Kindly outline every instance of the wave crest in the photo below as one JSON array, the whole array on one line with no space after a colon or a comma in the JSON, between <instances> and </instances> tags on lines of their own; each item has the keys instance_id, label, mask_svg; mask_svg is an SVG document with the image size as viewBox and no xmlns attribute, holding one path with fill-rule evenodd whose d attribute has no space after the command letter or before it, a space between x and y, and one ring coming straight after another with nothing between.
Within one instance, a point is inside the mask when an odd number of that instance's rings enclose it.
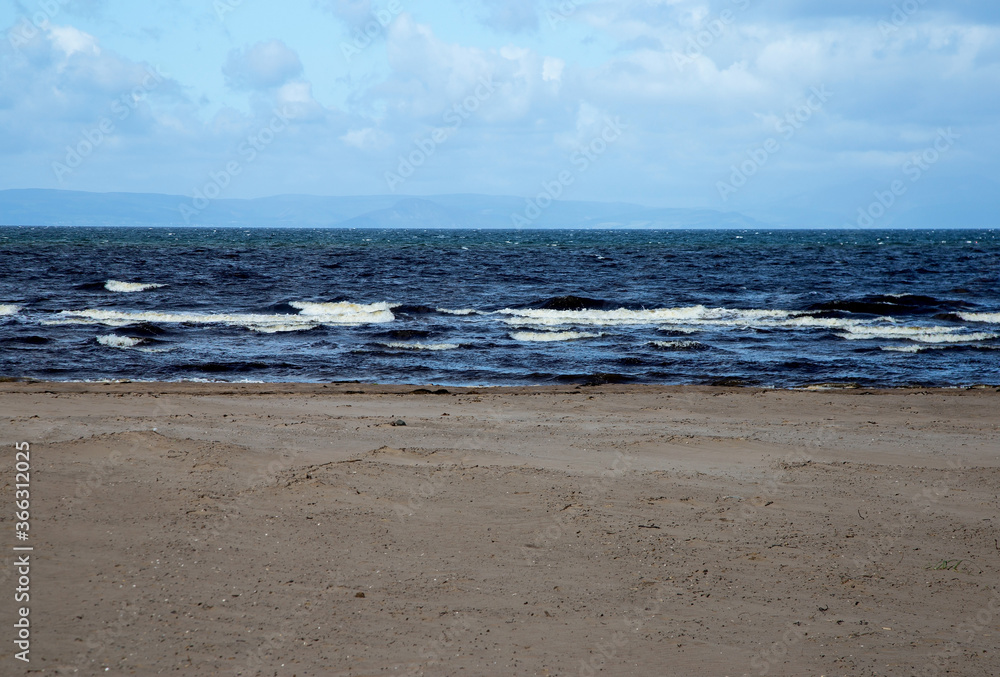
<instances>
[{"instance_id":1,"label":"wave crest","mask_svg":"<svg viewBox=\"0 0 1000 677\"><path fill-rule=\"evenodd\" d=\"M327 304L299 303L290 304L302 311L297 314L211 313L139 311L118 311L95 309L88 309L80 311L60 311L58 320L46 321L42 324L99 324L112 327L119 327L142 322L157 324L218 324L243 327L262 333L273 333L310 330L322 325L339 326L358 326L367 324L392 322L395 318L388 304L383 303L363 305L344 302Z\"/></svg>"},{"instance_id":2,"label":"wave crest","mask_svg":"<svg viewBox=\"0 0 1000 677\"><path fill-rule=\"evenodd\" d=\"M124 349L133 348L142 344L144 339L109 334L97 337L97 342L103 346Z\"/></svg>"},{"instance_id":3,"label":"wave crest","mask_svg":"<svg viewBox=\"0 0 1000 677\"><path fill-rule=\"evenodd\" d=\"M453 344L445 343L433 344L411 343L394 342L381 344L392 349L407 350L430 351L440 351L456 349L462 347L458 344Z\"/></svg>"},{"instance_id":4,"label":"wave crest","mask_svg":"<svg viewBox=\"0 0 1000 677\"><path fill-rule=\"evenodd\" d=\"M152 289L164 287L166 285L153 283L133 283L114 280L107 280L104 286L106 290L118 293L133 293L145 291Z\"/></svg>"},{"instance_id":5,"label":"wave crest","mask_svg":"<svg viewBox=\"0 0 1000 677\"><path fill-rule=\"evenodd\" d=\"M965 313L961 312L956 314L963 320L970 322L1000 324L1000 313Z\"/></svg>"},{"instance_id":6,"label":"wave crest","mask_svg":"<svg viewBox=\"0 0 1000 677\"><path fill-rule=\"evenodd\" d=\"M510 335L513 340L525 342L550 342L565 341L592 338L598 338L604 335L599 333L577 332L515 332Z\"/></svg>"}]
</instances>

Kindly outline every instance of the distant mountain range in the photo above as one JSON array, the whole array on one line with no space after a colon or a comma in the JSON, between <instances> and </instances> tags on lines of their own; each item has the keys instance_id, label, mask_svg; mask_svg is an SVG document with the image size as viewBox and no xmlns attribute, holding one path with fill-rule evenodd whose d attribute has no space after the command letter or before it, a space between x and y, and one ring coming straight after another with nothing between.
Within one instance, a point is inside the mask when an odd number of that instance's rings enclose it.
<instances>
[{"instance_id":1,"label":"distant mountain range","mask_svg":"<svg viewBox=\"0 0 1000 677\"><path fill-rule=\"evenodd\" d=\"M770 226L739 213L689 209L653 208L627 203L607 203L557 200L541 205L530 203L523 197L475 195L444 195L427 197L373 196L328 197L301 195L285 195L255 199L194 200L190 197L155 194L125 193L99 193L38 189L0 190L0 225L110 226L313 227L366 228L481 228L612 229L762 228Z\"/></svg>"}]
</instances>

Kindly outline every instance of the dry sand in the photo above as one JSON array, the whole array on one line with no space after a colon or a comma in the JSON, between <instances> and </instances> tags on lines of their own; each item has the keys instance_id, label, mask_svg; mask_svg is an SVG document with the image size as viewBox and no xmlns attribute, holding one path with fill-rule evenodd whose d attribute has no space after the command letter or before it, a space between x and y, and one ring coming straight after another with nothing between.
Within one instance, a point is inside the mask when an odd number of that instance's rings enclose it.
<instances>
[{"instance_id":1,"label":"dry sand","mask_svg":"<svg viewBox=\"0 0 1000 677\"><path fill-rule=\"evenodd\" d=\"M627 387L449 390L347 385L94 384L0 384L4 448L2 527L5 565L0 577L0 674L393 675L997 675L1000 669L1000 394L993 389L939 391L764 391L752 389ZM14 660L14 442L31 442L31 664Z\"/></svg>"}]
</instances>

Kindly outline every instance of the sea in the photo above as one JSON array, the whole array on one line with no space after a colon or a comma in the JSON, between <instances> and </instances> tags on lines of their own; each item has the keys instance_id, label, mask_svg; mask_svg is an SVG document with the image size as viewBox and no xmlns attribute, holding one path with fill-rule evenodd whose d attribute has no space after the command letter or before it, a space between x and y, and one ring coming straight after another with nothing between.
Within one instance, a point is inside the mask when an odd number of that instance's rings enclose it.
<instances>
[{"instance_id":1,"label":"sea","mask_svg":"<svg viewBox=\"0 0 1000 677\"><path fill-rule=\"evenodd\" d=\"M0 227L0 377L64 381L346 382L472 386L637 383L778 387L963 387L1000 384L1000 230L680 230L660 231L223 229Z\"/></svg>"}]
</instances>

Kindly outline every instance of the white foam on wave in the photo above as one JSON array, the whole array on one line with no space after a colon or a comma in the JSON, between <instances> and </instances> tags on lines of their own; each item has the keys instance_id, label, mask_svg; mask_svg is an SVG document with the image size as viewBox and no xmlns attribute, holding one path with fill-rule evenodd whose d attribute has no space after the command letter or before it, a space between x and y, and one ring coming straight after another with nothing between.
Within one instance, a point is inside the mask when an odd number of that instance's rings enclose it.
<instances>
[{"instance_id":1,"label":"white foam on wave","mask_svg":"<svg viewBox=\"0 0 1000 677\"><path fill-rule=\"evenodd\" d=\"M350 323L356 323L357 319L364 317L367 322L392 322L395 318L391 311L392 305L387 303L359 304L348 302L322 303L298 302L291 302L291 306L299 310L301 316L311 318L322 318L320 323L325 324L336 323L339 317Z\"/></svg>"},{"instance_id":2,"label":"white foam on wave","mask_svg":"<svg viewBox=\"0 0 1000 677\"><path fill-rule=\"evenodd\" d=\"M897 346L885 346L881 347L881 351L908 353L921 353L931 351L950 350L948 349L960 348L980 351L985 350L1000 350L1000 346L975 344L958 345L951 343L943 345L919 345Z\"/></svg>"},{"instance_id":3,"label":"white foam on wave","mask_svg":"<svg viewBox=\"0 0 1000 677\"><path fill-rule=\"evenodd\" d=\"M508 317L503 320L507 325L540 327L573 325L584 326L617 326L661 324L721 324L742 325L781 320L793 316L795 311L757 309L740 309L710 308L698 306L633 310L628 309L567 311L528 309L504 309L497 312Z\"/></svg>"},{"instance_id":4,"label":"white foam on wave","mask_svg":"<svg viewBox=\"0 0 1000 677\"><path fill-rule=\"evenodd\" d=\"M658 328L658 331L667 332L687 334L693 334L703 330L695 327L670 326L662 326Z\"/></svg>"},{"instance_id":5,"label":"white foam on wave","mask_svg":"<svg viewBox=\"0 0 1000 677\"><path fill-rule=\"evenodd\" d=\"M107 280L104 286L108 291L120 293L133 293L145 291L152 289L164 287L166 285L151 283L132 283L114 280Z\"/></svg>"},{"instance_id":6,"label":"white foam on wave","mask_svg":"<svg viewBox=\"0 0 1000 677\"><path fill-rule=\"evenodd\" d=\"M299 322L292 321L288 322L278 322L259 324L249 324L243 325L255 332L267 334L272 334L303 331L307 331L316 328L317 324L309 322Z\"/></svg>"},{"instance_id":7,"label":"white foam on wave","mask_svg":"<svg viewBox=\"0 0 1000 677\"><path fill-rule=\"evenodd\" d=\"M510 334L511 338L517 341L528 342L551 342L566 341L590 338L597 338L604 335L599 333L577 332L567 331L569 332L515 332Z\"/></svg>"},{"instance_id":8,"label":"white foam on wave","mask_svg":"<svg viewBox=\"0 0 1000 677\"><path fill-rule=\"evenodd\" d=\"M983 332L971 333L962 333L960 328L956 327L930 326L857 326L848 328L847 332L837 335L848 340L865 340L889 338L894 339L905 339L922 343L939 344L951 344L990 340L998 337L998 335Z\"/></svg>"},{"instance_id":9,"label":"white foam on wave","mask_svg":"<svg viewBox=\"0 0 1000 677\"><path fill-rule=\"evenodd\" d=\"M462 347L458 344L441 343L435 344L409 343L383 343L384 346L394 349L404 350L431 351L442 351L456 349Z\"/></svg>"},{"instance_id":10,"label":"white foam on wave","mask_svg":"<svg viewBox=\"0 0 1000 677\"><path fill-rule=\"evenodd\" d=\"M112 327L119 327L134 323L145 322L165 324L219 324L244 327L262 333L273 333L309 330L321 325L342 326L357 326L367 324L392 322L395 318L388 304L382 303L366 305L343 302L326 304L308 303L293 303L301 312L297 314L202 313L186 312L122 311L92 309L77 311L61 311L58 315L59 319L46 321L42 324L100 324Z\"/></svg>"},{"instance_id":11,"label":"white foam on wave","mask_svg":"<svg viewBox=\"0 0 1000 677\"><path fill-rule=\"evenodd\" d=\"M1000 313L956 313L962 319L969 322L986 323L1000 324Z\"/></svg>"},{"instance_id":12,"label":"white foam on wave","mask_svg":"<svg viewBox=\"0 0 1000 677\"><path fill-rule=\"evenodd\" d=\"M702 343L697 341L685 340L681 340L677 341L654 341L650 343L657 348L672 350L686 350L707 347Z\"/></svg>"},{"instance_id":13,"label":"white foam on wave","mask_svg":"<svg viewBox=\"0 0 1000 677\"><path fill-rule=\"evenodd\" d=\"M8 316L17 314L21 310L21 306L10 304L0 304L0 316Z\"/></svg>"},{"instance_id":14,"label":"white foam on wave","mask_svg":"<svg viewBox=\"0 0 1000 677\"><path fill-rule=\"evenodd\" d=\"M62 317L61 319L53 320L44 320L39 323L44 326L84 325L90 325L99 324L108 327L115 328L127 326L136 322L133 320L121 319L117 320L107 319L103 319L99 321L83 317ZM64 313L72 311L63 311L60 314Z\"/></svg>"},{"instance_id":15,"label":"white foam on wave","mask_svg":"<svg viewBox=\"0 0 1000 677\"><path fill-rule=\"evenodd\" d=\"M436 311L445 314L460 316L478 315L485 314L481 311L472 309L454 309L436 308Z\"/></svg>"},{"instance_id":16,"label":"white foam on wave","mask_svg":"<svg viewBox=\"0 0 1000 677\"><path fill-rule=\"evenodd\" d=\"M145 353L162 353L171 352L176 349L175 347L159 348L146 347L144 339L111 334L97 337L97 342L102 345L107 347Z\"/></svg>"},{"instance_id":17,"label":"white foam on wave","mask_svg":"<svg viewBox=\"0 0 1000 677\"><path fill-rule=\"evenodd\" d=\"M911 353L918 353L926 350L928 346L913 345L908 346L885 346L881 347L882 351L890 352Z\"/></svg>"},{"instance_id":18,"label":"white foam on wave","mask_svg":"<svg viewBox=\"0 0 1000 677\"><path fill-rule=\"evenodd\" d=\"M138 338L119 336L114 334L110 334L97 337L98 343L104 346L123 349L133 348L142 344L143 340Z\"/></svg>"},{"instance_id":19,"label":"white foam on wave","mask_svg":"<svg viewBox=\"0 0 1000 677\"><path fill-rule=\"evenodd\" d=\"M865 321L854 319L817 317L809 315L799 315L801 316L791 317L776 323L777 326L793 328L817 328L840 329L862 326L865 326ZM879 320L889 320L889 318L879 318Z\"/></svg>"}]
</instances>

